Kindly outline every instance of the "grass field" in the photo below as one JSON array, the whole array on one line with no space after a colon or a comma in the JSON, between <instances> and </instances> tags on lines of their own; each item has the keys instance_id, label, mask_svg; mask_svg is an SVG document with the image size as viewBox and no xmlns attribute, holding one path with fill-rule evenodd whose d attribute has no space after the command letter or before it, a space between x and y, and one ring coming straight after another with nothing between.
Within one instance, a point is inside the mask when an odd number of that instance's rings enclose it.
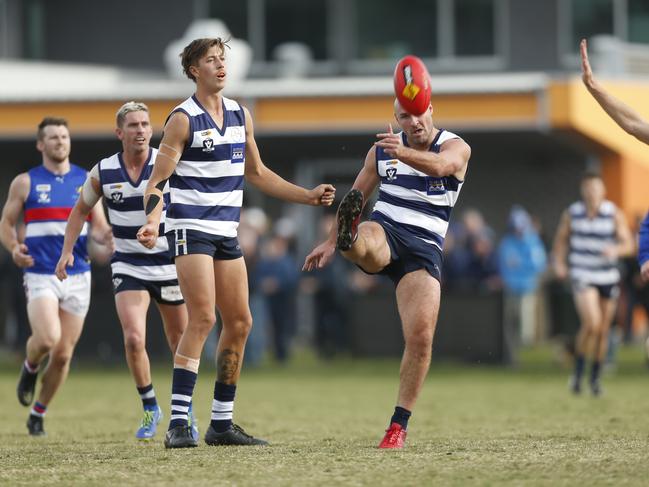
<instances>
[{"instance_id":1,"label":"grass field","mask_svg":"<svg viewBox=\"0 0 649 487\"><path fill-rule=\"evenodd\" d=\"M648 485L649 477L649 374L642 362L641 352L634 348L623 351L617 372L604 378L605 395L601 398L573 397L567 393L567 370L554 363L549 349L526 352L522 366L515 370L487 367L434 364L410 424L406 450L381 452L376 448L391 413L396 395L398 361L344 361L322 364L307 356L299 358L293 365L245 371L240 382L234 419L249 431L270 441L273 446L228 448L200 445L196 449L165 451L161 434L151 442L138 442L132 437L140 419L139 401L126 368L99 370L77 362L66 385L50 408L46 421L47 438L29 438L25 430L27 409L19 406L14 393L17 367L0 367L0 409L3 419L0 434L0 485L175 485L373 485ZM207 425L214 377L213 367L204 360L196 391L195 407L202 433ZM154 372L154 384L167 416L171 370L159 366Z\"/></svg>"}]
</instances>

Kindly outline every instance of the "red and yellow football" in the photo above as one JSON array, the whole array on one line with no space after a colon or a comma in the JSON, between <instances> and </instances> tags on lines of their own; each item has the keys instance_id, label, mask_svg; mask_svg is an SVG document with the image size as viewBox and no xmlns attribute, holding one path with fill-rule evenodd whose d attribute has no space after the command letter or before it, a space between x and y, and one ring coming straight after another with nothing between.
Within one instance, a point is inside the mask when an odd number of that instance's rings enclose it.
<instances>
[{"instance_id":1,"label":"red and yellow football","mask_svg":"<svg viewBox=\"0 0 649 487\"><path fill-rule=\"evenodd\" d=\"M431 94L430 79L428 71L422 60L414 55L408 55L399 60L395 68L394 75L394 88L396 97L404 110L415 115L420 115L426 111L430 104Z\"/></svg>"}]
</instances>

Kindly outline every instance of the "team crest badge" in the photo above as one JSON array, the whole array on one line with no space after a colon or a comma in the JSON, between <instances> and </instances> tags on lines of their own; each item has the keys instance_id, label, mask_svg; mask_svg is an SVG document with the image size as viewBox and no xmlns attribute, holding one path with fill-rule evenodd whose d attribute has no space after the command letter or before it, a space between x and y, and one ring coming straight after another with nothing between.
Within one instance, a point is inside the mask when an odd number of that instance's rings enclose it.
<instances>
[{"instance_id":1,"label":"team crest badge","mask_svg":"<svg viewBox=\"0 0 649 487\"><path fill-rule=\"evenodd\" d=\"M391 167L386 170L387 179L390 181L392 181L396 180L397 176L397 169L393 167Z\"/></svg>"},{"instance_id":2,"label":"team crest badge","mask_svg":"<svg viewBox=\"0 0 649 487\"><path fill-rule=\"evenodd\" d=\"M122 203L123 203L123 193L121 192L112 192L111 195L112 202L117 204Z\"/></svg>"},{"instance_id":3,"label":"team crest badge","mask_svg":"<svg viewBox=\"0 0 649 487\"><path fill-rule=\"evenodd\" d=\"M203 140L203 152L209 153L214 151L214 143L213 139L209 138L207 138Z\"/></svg>"},{"instance_id":4,"label":"team crest badge","mask_svg":"<svg viewBox=\"0 0 649 487\"><path fill-rule=\"evenodd\" d=\"M118 277L116 277L112 279L112 284L113 282L114 289L116 289L120 286L123 281L123 279Z\"/></svg>"}]
</instances>

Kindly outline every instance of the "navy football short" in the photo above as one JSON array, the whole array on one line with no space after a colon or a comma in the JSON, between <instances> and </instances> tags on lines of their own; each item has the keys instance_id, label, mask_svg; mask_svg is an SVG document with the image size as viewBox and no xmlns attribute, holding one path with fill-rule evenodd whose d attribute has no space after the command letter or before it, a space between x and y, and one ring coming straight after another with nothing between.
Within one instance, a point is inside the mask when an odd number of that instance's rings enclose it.
<instances>
[{"instance_id":1,"label":"navy football short","mask_svg":"<svg viewBox=\"0 0 649 487\"><path fill-rule=\"evenodd\" d=\"M166 233L170 252L173 258L184 255L195 254L203 254L211 256L215 260L232 260L243 256L237 237L226 237L198 231L189 229L177 229Z\"/></svg>"},{"instance_id":2,"label":"navy football short","mask_svg":"<svg viewBox=\"0 0 649 487\"><path fill-rule=\"evenodd\" d=\"M602 285L598 285L576 280L572 280L572 286L573 292L577 293L584 290L588 288L595 288L598 292L600 298L607 299L616 299L619 297L620 291L618 284Z\"/></svg>"},{"instance_id":3,"label":"navy football short","mask_svg":"<svg viewBox=\"0 0 649 487\"><path fill-rule=\"evenodd\" d=\"M177 279L161 281L150 281L123 274L114 274L112 278L114 294L118 294L120 292L134 290L138 291L143 290L148 292L151 297L159 304L179 305L185 303L180 290L179 284Z\"/></svg>"},{"instance_id":4,"label":"navy football short","mask_svg":"<svg viewBox=\"0 0 649 487\"><path fill-rule=\"evenodd\" d=\"M386 235L386 239L391 252L391 262L377 274L388 276L396 286L405 274L421 269L425 269L432 277L441 282L441 276L443 261L442 253L436 246L426 243L410 234L391 225L386 224L382 221L372 220L381 225Z\"/></svg>"}]
</instances>

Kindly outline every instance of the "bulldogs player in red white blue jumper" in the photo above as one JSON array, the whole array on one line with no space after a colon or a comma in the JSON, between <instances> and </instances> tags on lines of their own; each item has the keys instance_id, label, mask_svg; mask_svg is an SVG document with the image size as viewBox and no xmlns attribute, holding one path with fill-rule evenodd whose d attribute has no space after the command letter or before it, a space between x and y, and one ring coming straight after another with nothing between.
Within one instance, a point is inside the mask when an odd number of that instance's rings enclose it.
<instances>
[{"instance_id":1,"label":"bulldogs player in red white blue jumper","mask_svg":"<svg viewBox=\"0 0 649 487\"><path fill-rule=\"evenodd\" d=\"M29 433L34 436L44 435L43 417L53 397L66 378L74 348L80 336L90 300L90 267L87 249L88 223L83 224L81 235L74 248L75 264L69 269L70 279L63 283L55 277L55 268L62 248L66 222L78 198L86 177L86 170L70 163L70 138L66 120L59 118L45 118L38 126L37 148L42 154L42 164L16 176L11 184L0 222L0 238L4 246L9 250L16 265L24 269L24 282L27 298L27 311L32 334L27 341L26 359L22 367L17 392L20 403L28 407L34 399L37 374L42 361L49 355L48 365L43 374L41 391L31 410L27 425ZM111 244L111 232L101 206L96 206L91 213L92 238L102 244ZM22 212L25 225L25 239L21 242L16 228Z\"/></svg>"}]
</instances>

